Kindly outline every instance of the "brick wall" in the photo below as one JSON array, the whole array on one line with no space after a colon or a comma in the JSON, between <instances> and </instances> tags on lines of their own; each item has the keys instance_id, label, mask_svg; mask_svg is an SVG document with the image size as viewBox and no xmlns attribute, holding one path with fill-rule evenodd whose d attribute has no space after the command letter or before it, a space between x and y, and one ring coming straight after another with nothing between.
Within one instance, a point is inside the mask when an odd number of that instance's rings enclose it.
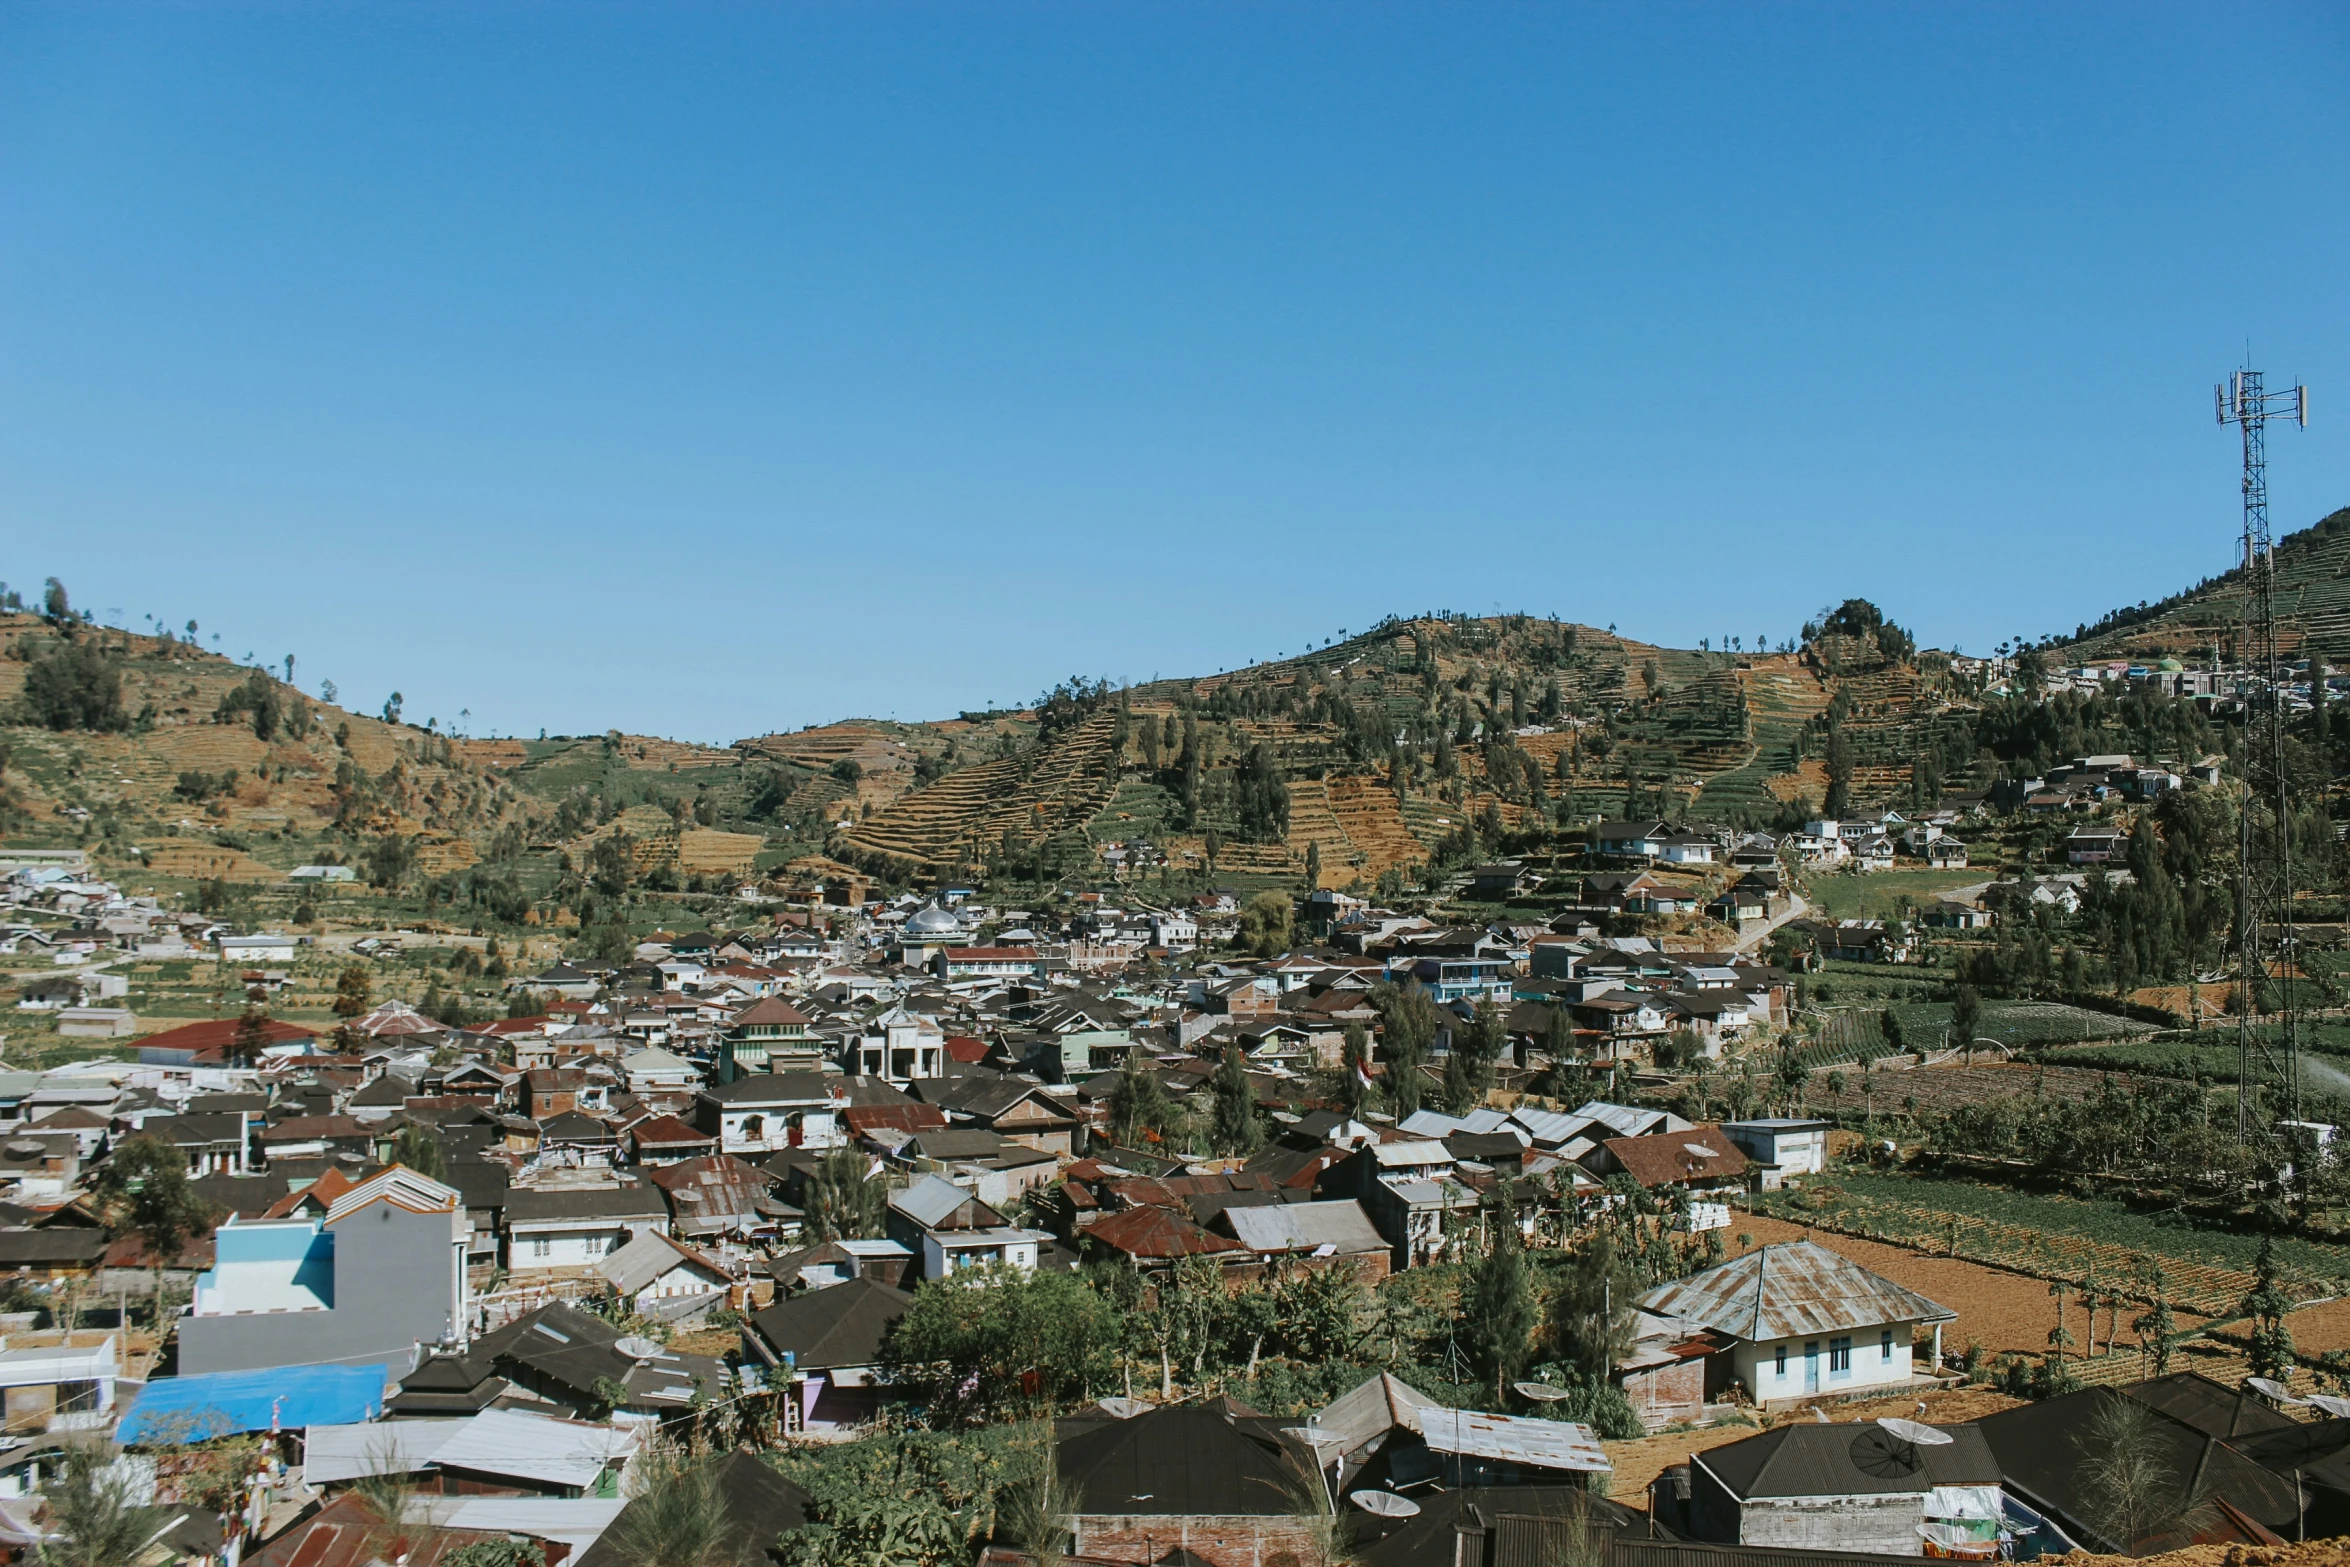
<instances>
[{"instance_id":1,"label":"brick wall","mask_svg":"<svg viewBox=\"0 0 2350 1567\"><path fill-rule=\"evenodd\" d=\"M1180 1547L1215 1567L1313 1567L1320 1561L1312 1522L1286 1516L1159 1516L1088 1515L1077 1517L1072 1555L1092 1561L1125 1563L1148 1567Z\"/></svg>"}]
</instances>

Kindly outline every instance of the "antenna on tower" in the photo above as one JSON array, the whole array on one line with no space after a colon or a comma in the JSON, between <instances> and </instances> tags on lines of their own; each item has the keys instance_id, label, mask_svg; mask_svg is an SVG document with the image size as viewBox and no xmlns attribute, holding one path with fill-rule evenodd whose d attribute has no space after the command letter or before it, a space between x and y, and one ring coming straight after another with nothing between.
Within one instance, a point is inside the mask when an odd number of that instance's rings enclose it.
<instances>
[{"instance_id":1,"label":"antenna on tower","mask_svg":"<svg viewBox=\"0 0 2350 1567\"><path fill-rule=\"evenodd\" d=\"M2234 686L2245 718L2244 783L2240 801L2235 970L2239 1054L2238 1138L2252 1136L2256 1101L2273 1081L2283 1120L2298 1121L2301 1113L2291 833L2292 805L2286 760L2291 674L2278 638L2274 606L2275 566L2265 474L2265 425L2272 412L2306 427L2306 386L2271 392L2265 389L2263 373L2247 365L2216 390L2218 423L2241 428L2243 459L2241 556L2246 580ZM2272 954L2278 983L2274 1007L2265 1025L2260 1017L2261 992L2270 975Z\"/></svg>"}]
</instances>

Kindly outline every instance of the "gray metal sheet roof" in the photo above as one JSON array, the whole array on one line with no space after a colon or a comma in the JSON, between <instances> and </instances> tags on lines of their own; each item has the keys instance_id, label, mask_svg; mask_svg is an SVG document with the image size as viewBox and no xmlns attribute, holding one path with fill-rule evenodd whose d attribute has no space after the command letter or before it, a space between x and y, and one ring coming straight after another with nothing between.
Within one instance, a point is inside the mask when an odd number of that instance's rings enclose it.
<instances>
[{"instance_id":1,"label":"gray metal sheet roof","mask_svg":"<svg viewBox=\"0 0 2350 1567\"><path fill-rule=\"evenodd\" d=\"M1430 1407L1419 1412L1421 1430L1428 1447L1434 1451L1550 1469L1598 1473L1611 1472L1612 1465L1591 1428L1581 1424Z\"/></svg>"},{"instance_id":2,"label":"gray metal sheet roof","mask_svg":"<svg viewBox=\"0 0 2350 1567\"><path fill-rule=\"evenodd\" d=\"M1801 1241L1765 1246L1722 1265L1647 1292L1637 1304L1661 1315L1677 1316L1753 1343L1909 1322L1948 1322L1958 1314L1817 1244Z\"/></svg>"}]
</instances>

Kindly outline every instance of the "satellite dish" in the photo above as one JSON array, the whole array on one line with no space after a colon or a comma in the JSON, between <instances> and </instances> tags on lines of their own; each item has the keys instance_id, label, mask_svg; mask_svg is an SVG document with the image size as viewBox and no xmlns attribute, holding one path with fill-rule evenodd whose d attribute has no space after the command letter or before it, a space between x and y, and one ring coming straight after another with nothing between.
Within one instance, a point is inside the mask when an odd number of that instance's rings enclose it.
<instances>
[{"instance_id":1,"label":"satellite dish","mask_svg":"<svg viewBox=\"0 0 2350 1567\"><path fill-rule=\"evenodd\" d=\"M1684 1150L1694 1156L1705 1158L1714 1158L1719 1156L1718 1151L1708 1146L1689 1142L1685 1142L1683 1146Z\"/></svg>"},{"instance_id":2,"label":"satellite dish","mask_svg":"<svg viewBox=\"0 0 2350 1567\"><path fill-rule=\"evenodd\" d=\"M1549 1384L1535 1381L1521 1381L1513 1384L1515 1391L1532 1402L1547 1403L1563 1401L1573 1397L1572 1391Z\"/></svg>"},{"instance_id":3,"label":"satellite dish","mask_svg":"<svg viewBox=\"0 0 2350 1567\"><path fill-rule=\"evenodd\" d=\"M1951 1445L1955 1440L1949 1433L1921 1422L1895 1417L1882 1417L1874 1423L1896 1438L1913 1446L1932 1446Z\"/></svg>"},{"instance_id":4,"label":"satellite dish","mask_svg":"<svg viewBox=\"0 0 2350 1567\"><path fill-rule=\"evenodd\" d=\"M663 1352L660 1344L646 1337L631 1335L618 1339L614 1346L620 1353L640 1361L658 1358Z\"/></svg>"},{"instance_id":5,"label":"satellite dish","mask_svg":"<svg viewBox=\"0 0 2350 1567\"><path fill-rule=\"evenodd\" d=\"M1863 1473L1883 1480L1907 1480L1917 1475L1925 1463L1916 1444L1877 1427L1863 1425L1852 1440L1849 1451L1854 1466Z\"/></svg>"},{"instance_id":6,"label":"satellite dish","mask_svg":"<svg viewBox=\"0 0 2350 1567\"><path fill-rule=\"evenodd\" d=\"M2247 1378L2246 1385L2256 1392L2278 1403L2289 1405L2301 1405L2304 1401L2294 1395L2286 1385L2268 1377L2255 1376Z\"/></svg>"},{"instance_id":7,"label":"satellite dish","mask_svg":"<svg viewBox=\"0 0 2350 1567\"><path fill-rule=\"evenodd\" d=\"M2321 1394L2311 1394L2305 1402L2330 1417L2350 1419L2350 1398Z\"/></svg>"},{"instance_id":8,"label":"satellite dish","mask_svg":"<svg viewBox=\"0 0 2350 1567\"><path fill-rule=\"evenodd\" d=\"M1421 1510L1418 1503L1408 1498L1388 1492L1365 1489L1349 1493L1349 1501L1366 1512L1379 1517L1400 1520L1416 1516Z\"/></svg>"}]
</instances>

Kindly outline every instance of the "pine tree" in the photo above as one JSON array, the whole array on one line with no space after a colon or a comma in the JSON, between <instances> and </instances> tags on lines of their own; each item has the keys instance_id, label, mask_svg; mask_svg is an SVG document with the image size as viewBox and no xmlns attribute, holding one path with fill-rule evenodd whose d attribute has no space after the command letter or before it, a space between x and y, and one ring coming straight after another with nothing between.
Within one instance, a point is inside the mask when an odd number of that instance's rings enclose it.
<instances>
[{"instance_id":1,"label":"pine tree","mask_svg":"<svg viewBox=\"0 0 2350 1567\"><path fill-rule=\"evenodd\" d=\"M1472 1273L1463 1300L1465 1323L1472 1349L1493 1375L1496 1404L1502 1403L1507 1385L1525 1364L1538 1313L1523 1253L1512 1183L1499 1184L1489 1216L1492 1244Z\"/></svg>"},{"instance_id":2,"label":"pine tree","mask_svg":"<svg viewBox=\"0 0 2350 1567\"><path fill-rule=\"evenodd\" d=\"M1263 1129L1256 1113L1254 1089L1247 1074L1245 1060L1237 1044L1226 1048L1214 1077L1211 1139L1218 1153L1233 1157L1245 1157L1256 1152L1263 1142Z\"/></svg>"}]
</instances>

